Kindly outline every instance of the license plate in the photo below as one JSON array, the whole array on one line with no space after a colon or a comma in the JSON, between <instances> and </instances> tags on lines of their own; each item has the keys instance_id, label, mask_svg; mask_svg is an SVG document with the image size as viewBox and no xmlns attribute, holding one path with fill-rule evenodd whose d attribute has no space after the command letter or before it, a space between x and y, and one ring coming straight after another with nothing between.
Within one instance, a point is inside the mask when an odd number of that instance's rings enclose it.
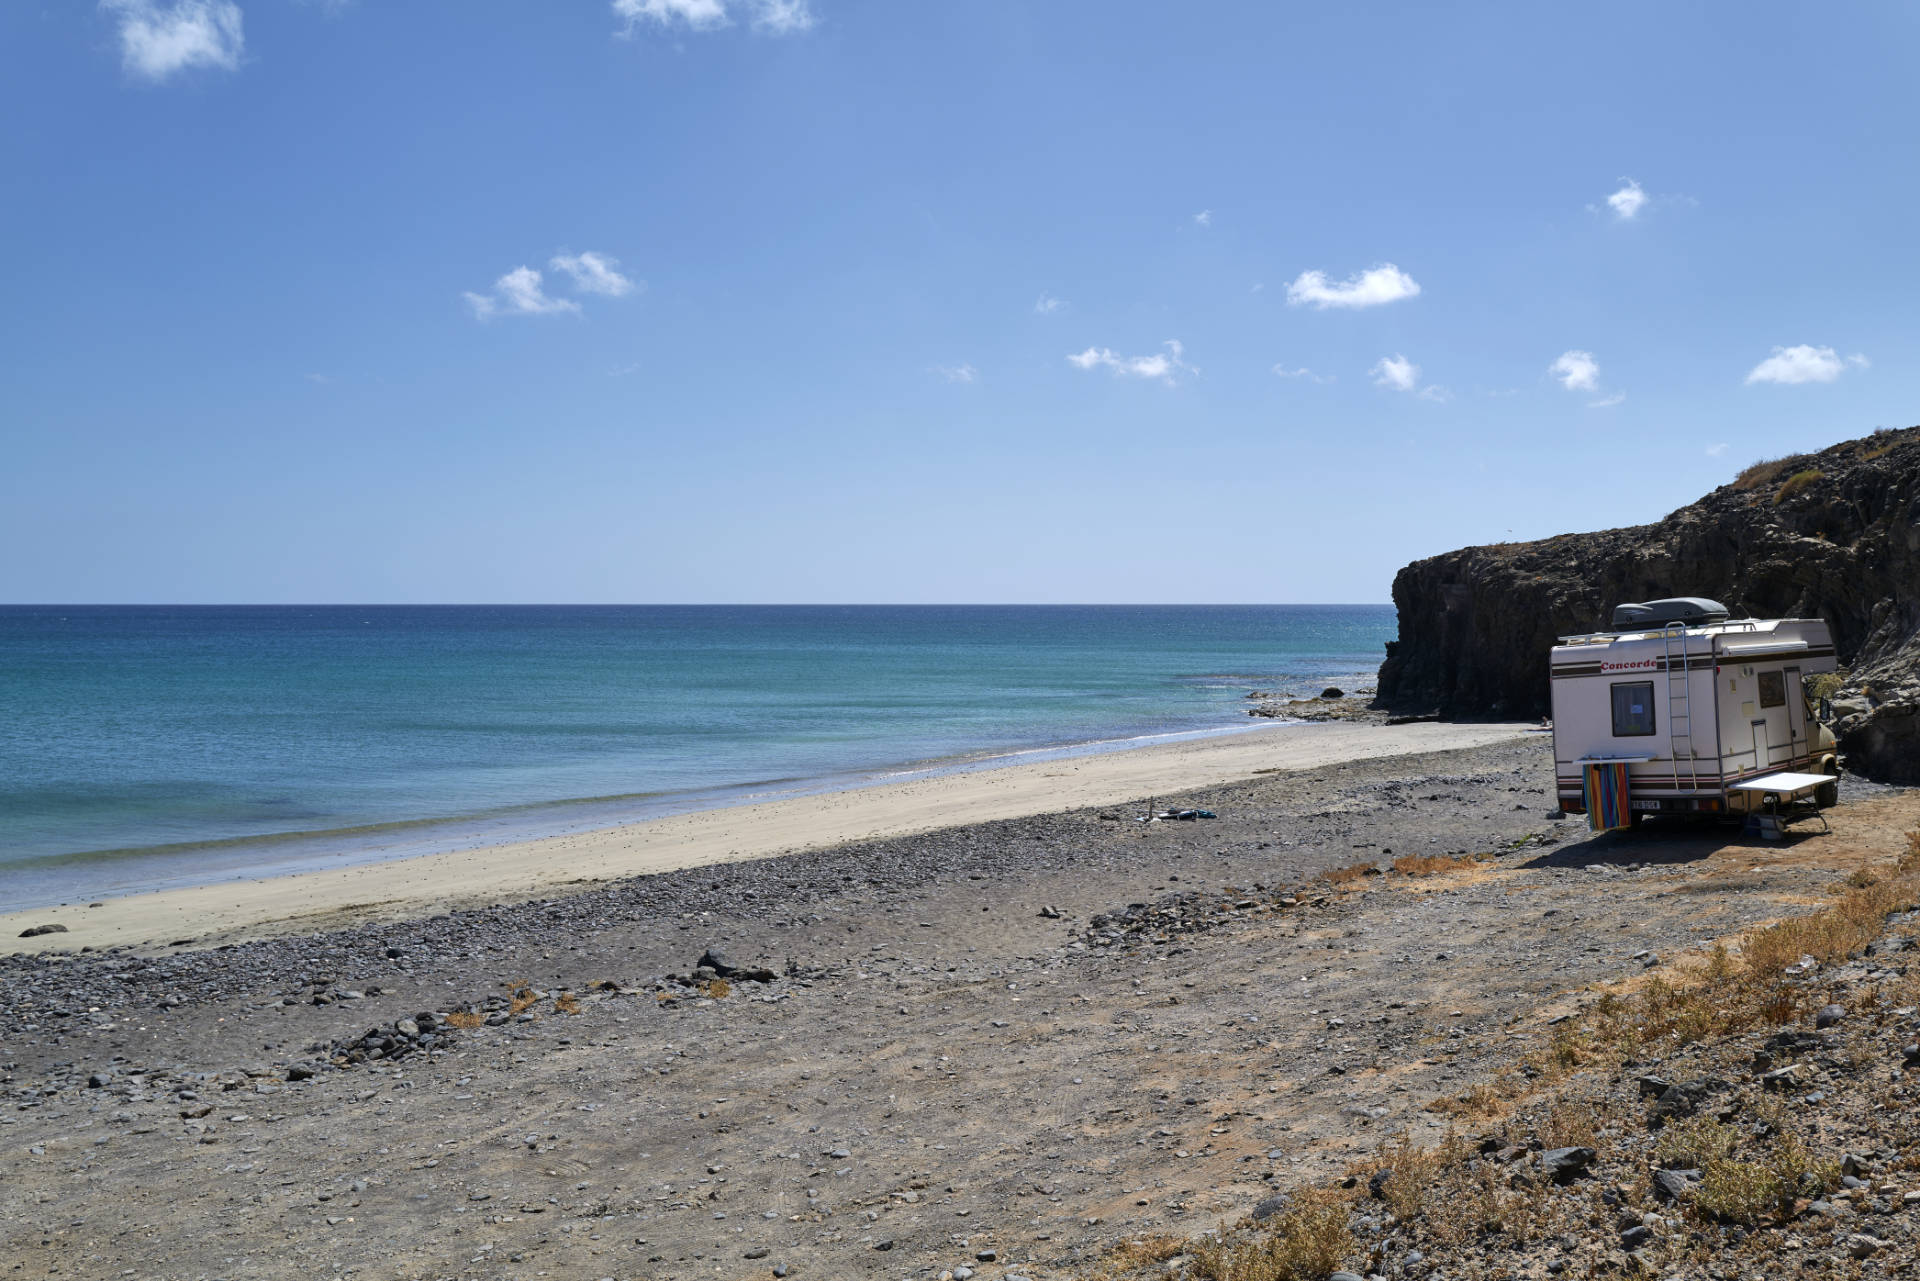
<instances>
[{"instance_id":1,"label":"license plate","mask_svg":"<svg viewBox=\"0 0 1920 1281\"><path fill-rule=\"evenodd\" d=\"M1657 800L1645 799L1632 801L1631 806L1633 810L1650 811L1658 811L1661 807L1661 802Z\"/></svg>"}]
</instances>

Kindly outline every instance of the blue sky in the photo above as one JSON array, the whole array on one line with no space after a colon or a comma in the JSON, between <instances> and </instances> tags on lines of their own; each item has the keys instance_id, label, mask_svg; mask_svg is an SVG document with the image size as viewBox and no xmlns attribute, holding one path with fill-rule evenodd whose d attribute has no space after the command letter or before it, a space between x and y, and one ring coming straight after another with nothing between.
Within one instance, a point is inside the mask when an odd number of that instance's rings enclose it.
<instances>
[{"instance_id":1,"label":"blue sky","mask_svg":"<svg viewBox=\"0 0 1920 1281\"><path fill-rule=\"evenodd\" d=\"M1920 18L1910 6L1376 6L856 0L108 0L0 8L0 228L14 252L0 317L0 599L16 601L1384 601L1397 566L1453 546L1655 520L1753 461L1915 421L1917 139L1910 92Z\"/></svg>"}]
</instances>

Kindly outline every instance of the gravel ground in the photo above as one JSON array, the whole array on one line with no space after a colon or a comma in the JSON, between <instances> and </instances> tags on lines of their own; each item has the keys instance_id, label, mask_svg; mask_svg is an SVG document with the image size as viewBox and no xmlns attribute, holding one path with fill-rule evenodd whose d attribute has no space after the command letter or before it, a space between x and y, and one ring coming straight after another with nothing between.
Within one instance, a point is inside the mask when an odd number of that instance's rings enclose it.
<instances>
[{"instance_id":1,"label":"gravel ground","mask_svg":"<svg viewBox=\"0 0 1920 1281\"><path fill-rule=\"evenodd\" d=\"M0 1258L24 1276L666 1277L1080 1275L1116 1239L1146 1231L1192 1232L1237 1216L1274 1189L1334 1171L1394 1130L1438 1131L1425 1107L1509 1063L1597 984L1637 975L1692 946L1802 905L1873 841L1915 820L1910 796L1851 782L1832 835L1761 846L1724 829L1659 829L1596 838L1551 814L1551 763L1545 738L1468 751L1350 763L1158 799L1219 817L1141 824L1146 801L605 884L561 898L349 931L162 953L45 954L0 962L0 1071L13 1106L0 1118ZM1443 876L1323 879L1333 869L1436 853L1495 853L1484 866ZM709 949L767 982L699 968Z\"/></svg>"}]
</instances>

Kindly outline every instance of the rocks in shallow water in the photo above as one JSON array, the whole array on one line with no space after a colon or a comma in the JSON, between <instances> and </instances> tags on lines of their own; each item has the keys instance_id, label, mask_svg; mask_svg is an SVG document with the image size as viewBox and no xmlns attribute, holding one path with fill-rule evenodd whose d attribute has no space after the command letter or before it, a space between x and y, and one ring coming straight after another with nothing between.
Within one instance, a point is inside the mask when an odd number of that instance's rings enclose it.
<instances>
[{"instance_id":1,"label":"rocks in shallow water","mask_svg":"<svg viewBox=\"0 0 1920 1281\"><path fill-rule=\"evenodd\" d=\"M1345 697L1344 691L1338 687L1329 686L1323 689L1320 693L1319 697L1323 699L1328 699L1341 698Z\"/></svg>"},{"instance_id":2,"label":"rocks in shallow water","mask_svg":"<svg viewBox=\"0 0 1920 1281\"><path fill-rule=\"evenodd\" d=\"M52 934L70 932L64 924L49 923L31 927L20 932L19 938L32 938Z\"/></svg>"}]
</instances>

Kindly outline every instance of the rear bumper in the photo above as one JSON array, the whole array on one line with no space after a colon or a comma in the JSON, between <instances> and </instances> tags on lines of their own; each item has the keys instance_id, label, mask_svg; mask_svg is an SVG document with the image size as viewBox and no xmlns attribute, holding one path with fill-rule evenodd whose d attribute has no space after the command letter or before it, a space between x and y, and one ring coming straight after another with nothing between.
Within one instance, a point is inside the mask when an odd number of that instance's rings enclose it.
<instances>
[{"instance_id":1,"label":"rear bumper","mask_svg":"<svg viewBox=\"0 0 1920 1281\"><path fill-rule=\"evenodd\" d=\"M1647 814L1723 814L1729 811L1723 796L1715 795L1631 797L1632 812ZM1561 812L1571 814L1586 814L1585 798L1580 795L1563 795L1558 798Z\"/></svg>"}]
</instances>

